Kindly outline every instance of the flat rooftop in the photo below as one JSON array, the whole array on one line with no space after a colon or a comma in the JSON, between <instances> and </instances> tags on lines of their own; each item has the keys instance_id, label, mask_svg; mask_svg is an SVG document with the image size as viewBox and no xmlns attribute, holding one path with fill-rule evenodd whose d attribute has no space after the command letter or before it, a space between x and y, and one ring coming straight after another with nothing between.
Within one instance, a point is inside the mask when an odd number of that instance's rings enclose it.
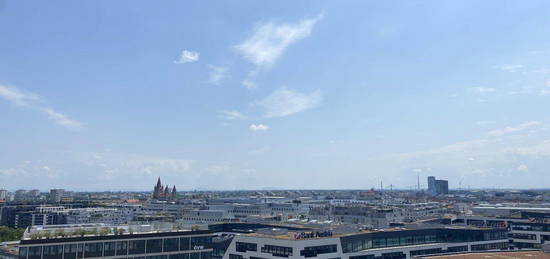
<instances>
[{"instance_id":1,"label":"flat rooftop","mask_svg":"<svg viewBox=\"0 0 550 259\"><path fill-rule=\"evenodd\" d=\"M547 254L540 251L530 251L528 252L503 252L481 253L477 253L461 254L451 255L431 256L427 256L423 258L436 259L550 259L550 254Z\"/></svg>"},{"instance_id":2,"label":"flat rooftop","mask_svg":"<svg viewBox=\"0 0 550 259\"><path fill-rule=\"evenodd\" d=\"M507 207L501 206L475 206L477 207L473 207L473 209L487 209L506 210L513 210L538 211L550 211L550 208L544 207L513 207L505 206Z\"/></svg>"},{"instance_id":3,"label":"flat rooftop","mask_svg":"<svg viewBox=\"0 0 550 259\"><path fill-rule=\"evenodd\" d=\"M37 225L29 227L24 233L22 240L52 238L68 238L80 236L80 237L99 236L109 236L135 234L148 234L155 233L178 232L192 232L191 230L174 228L174 224L158 224L154 225L150 224L136 225L138 224L128 225L112 225L101 223L95 223L91 224L75 224L51 225L41 226Z\"/></svg>"},{"instance_id":4,"label":"flat rooftop","mask_svg":"<svg viewBox=\"0 0 550 259\"><path fill-rule=\"evenodd\" d=\"M432 226L427 225L425 226L401 227L382 229L373 229L355 230L344 228L322 229L307 229L302 231L298 230L285 230L283 225L279 228L265 229L260 229L252 233L244 234L245 236L249 236L269 238L292 240L297 240L294 235L301 232L310 233L314 233L318 232L322 233L326 230L330 231L332 235L321 236L317 237L313 237L299 238L303 240L308 239L339 238L340 237L379 232L414 231L412 230L431 229L465 229L486 230L491 228L484 227L462 226L450 226L446 225Z\"/></svg>"}]
</instances>

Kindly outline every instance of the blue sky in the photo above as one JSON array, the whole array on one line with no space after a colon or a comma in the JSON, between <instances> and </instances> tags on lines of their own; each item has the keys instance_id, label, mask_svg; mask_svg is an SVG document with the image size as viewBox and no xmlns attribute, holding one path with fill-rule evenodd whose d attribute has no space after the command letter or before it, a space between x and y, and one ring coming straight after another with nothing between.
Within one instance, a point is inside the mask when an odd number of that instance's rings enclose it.
<instances>
[{"instance_id":1,"label":"blue sky","mask_svg":"<svg viewBox=\"0 0 550 259\"><path fill-rule=\"evenodd\" d=\"M75 190L149 190L158 176L182 189L343 188L372 188L382 183L408 189L429 175L450 180L450 187L493 188L547 188L550 157L550 39L547 1L240 1L164 1L160 3L148 1L0 1L0 188L65 188Z\"/></svg>"}]
</instances>

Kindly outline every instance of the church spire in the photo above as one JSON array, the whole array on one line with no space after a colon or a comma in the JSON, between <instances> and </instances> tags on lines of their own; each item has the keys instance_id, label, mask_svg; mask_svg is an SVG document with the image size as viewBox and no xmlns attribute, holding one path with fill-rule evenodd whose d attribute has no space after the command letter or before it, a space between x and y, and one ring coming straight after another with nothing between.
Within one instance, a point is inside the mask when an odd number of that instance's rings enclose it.
<instances>
[{"instance_id":1,"label":"church spire","mask_svg":"<svg viewBox=\"0 0 550 259\"><path fill-rule=\"evenodd\" d=\"M171 195L170 199L174 201L177 200L177 192L175 184L172 189Z\"/></svg>"},{"instance_id":2,"label":"church spire","mask_svg":"<svg viewBox=\"0 0 550 259\"><path fill-rule=\"evenodd\" d=\"M164 201L175 201L177 198L177 192L176 187L174 184L172 189L167 185L163 186L160 177L158 177L157 183L155 186L152 194L152 198L157 200Z\"/></svg>"},{"instance_id":3,"label":"church spire","mask_svg":"<svg viewBox=\"0 0 550 259\"><path fill-rule=\"evenodd\" d=\"M162 187L161 180L159 176L158 179L156 186L157 188Z\"/></svg>"},{"instance_id":4,"label":"church spire","mask_svg":"<svg viewBox=\"0 0 550 259\"><path fill-rule=\"evenodd\" d=\"M164 190L164 198L167 199L170 197L170 191L168 186L167 184Z\"/></svg>"}]
</instances>

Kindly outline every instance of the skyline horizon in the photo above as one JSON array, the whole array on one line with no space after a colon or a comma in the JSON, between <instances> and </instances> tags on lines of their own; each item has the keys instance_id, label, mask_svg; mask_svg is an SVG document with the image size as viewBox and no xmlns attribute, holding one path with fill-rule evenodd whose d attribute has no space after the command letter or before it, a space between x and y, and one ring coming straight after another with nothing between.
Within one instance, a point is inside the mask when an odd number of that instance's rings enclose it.
<instances>
[{"instance_id":1,"label":"skyline horizon","mask_svg":"<svg viewBox=\"0 0 550 259\"><path fill-rule=\"evenodd\" d=\"M401 186L393 186L390 182L390 185L384 185L382 189L378 186L373 186L369 188L337 188L339 189L331 188L289 188L267 187L262 187L255 189L212 189L197 187L199 188L185 188L179 189L177 184L172 183L169 185L162 185L172 188L171 186L178 188L177 192L206 192L213 191L211 192L224 191L297 191L301 190L308 191L313 191L317 190L322 191L382 191L419 191L421 192L428 191L428 184L420 184L419 188L416 186L410 186L405 187ZM84 189L75 189L64 187L52 187L48 189L30 188L19 188L11 189L0 186L0 190L5 190L13 192L19 190L23 190L27 191L34 190L38 190L42 193L46 193L53 189L62 189L66 191L77 192L151 192L151 190L140 189L143 187L135 187L124 189L125 188L113 189L92 189L88 190ZM453 185L449 185L449 191L476 191L485 190L489 191L500 190L517 190L521 191L526 190L550 190L550 187L544 188L519 188L491 186L492 187L486 186L472 187L467 185L462 187L456 187ZM425 181L429 177L434 175L427 175ZM437 180L447 180L438 178ZM155 185L153 185L154 190Z\"/></svg>"}]
</instances>

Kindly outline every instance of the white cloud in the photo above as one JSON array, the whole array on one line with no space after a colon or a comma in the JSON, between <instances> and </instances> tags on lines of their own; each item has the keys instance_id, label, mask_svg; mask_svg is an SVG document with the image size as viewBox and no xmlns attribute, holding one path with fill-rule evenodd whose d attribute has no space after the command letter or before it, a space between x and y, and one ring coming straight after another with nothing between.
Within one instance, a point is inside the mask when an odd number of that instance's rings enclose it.
<instances>
[{"instance_id":1,"label":"white cloud","mask_svg":"<svg viewBox=\"0 0 550 259\"><path fill-rule=\"evenodd\" d=\"M266 125L262 124L253 124L249 126L250 130L255 131L265 131L270 129L270 127Z\"/></svg>"},{"instance_id":2,"label":"white cloud","mask_svg":"<svg viewBox=\"0 0 550 259\"><path fill-rule=\"evenodd\" d=\"M474 92L475 91L478 93L492 93L498 91L494 88L487 88L481 87L478 87L474 88Z\"/></svg>"},{"instance_id":3,"label":"white cloud","mask_svg":"<svg viewBox=\"0 0 550 259\"><path fill-rule=\"evenodd\" d=\"M69 128L78 128L82 126L82 123L78 121L69 118L65 115L58 112L50 108L46 108L43 110L48 116L48 117L54 121L58 124Z\"/></svg>"},{"instance_id":4,"label":"white cloud","mask_svg":"<svg viewBox=\"0 0 550 259\"><path fill-rule=\"evenodd\" d=\"M200 53L186 50L183 50L178 60L174 61L175 64L183 64L188 63L195 62L199 60Z\"/></svg>"},{"instance_id":5,"label":"white cloud","mask_svg":"<svg viewBox=\"0 0 550 259\"><path fill-rule=\"evenodd\" d=\"M322 101L322 96L319 90L313 92L308 94L304 93L300 93L286 87L282 87L271 94L262 100L256 102L253 104L263 107L265 110L264 117L283 117L314 108L320 105Z\"/></svg>"},{"instance_id":6,"label":"white cloud","mask_svg":"<svg viewBox=\"0 0 550 259\"><path fill-rule=\"evenodd\" d=\"M547 157L545 158L550 158L550 140L545 140L541 142L534 145L525 146L519 147L509 147L504 149L504 152L517 155L525 156L529 156L538 158Z\"/></svg>"},{"instance_id":7,"label":"white cloud","mask_svg":"<svg viewBox=\"0 0 550 259\"><path fill-rule=\"evenodd\" d=\"M15 105L20 106L34 106L39 103L43 102L43 98L35 94L22 91L14 87L4 86L6 85L0 85L0 96Z\"/></svg>"},{"instance_id":8,"label":"white cloud","mask_svg":"<svg viewBox=\"0 0 550 259\"><path fill-rule=\"evenodd\" d=\"M512 73L519 72L521 71L524 66L519 64L509 65L511 64L504 64L506 65L502 65L495 67L503 71Z\"/></svg>"},{"instance_id":9,"label":"white cloud","mask_svg":"<svg viewBox=\"0 0 550 259\"><path fill-rule=\"evenodd\" d=\"M314 26L322 17L322 14L317 17L312 19L303 19L298 23L292 24L284 23L280 24L272 22L258 24L250 37L236 47L237 51L241 53L243 57L254 64L259 67L271 66L283 53L287 47L296 42L309 36Z\"/></svg>"},{"instance_id":10,"label":"white cloud","mask_svg":"<svg viewBox=\"0 0 550 259\"><path fill-rule=\"evenodd\" d=\"M79 189L94 186L101 188L105 188L106 180L112 180L111 184L115 183L117 188L137 188L128 183L139 183L142 179L147 178L153 180L159 176L169 178L176 178L182 176L188 179L190 170L193 164L192 160L169 158L150 157L132 154L116 153L109 152L103 153L85 153L63 152L53 151L43 155L48 156L47 162L39 160L33 163L22 163L13 164L6 168L0 167L0 178L4 177L17 176L15 182L31 182L30 184L34 186L39 186L47 188L65 186L73 186L78 185ZM32 179L42 178L45 177L55 179L55 181L38 181L33 182ZM75 172L78 172L78 182L74 181ZM55 186L51 186L52 182L55 182Z\"/></svg>"},{"instance_id":11,"label":"white cloud","mask_svg":"<svg viewBox=\"0 0 550 259\"><path fill-rule=\"evenodd\" d=\"M257 87L256 83L251 80L250 78L247 78L242 81L243 86L244 86L248 89L253 89L257 88Z\"/></svg>"},{"instance_id":12,"label":"white cloud","mask_svg":"<svg viewBox=\"0 0 550 259\"><path fill-rule=\"evenodd\" d=\"M546 82L547 88L545 89L542 89L540 92L541 95L546 95L550 94L550 88L547 87L549 87L550 87L550 80L549 80Z\"/></svg>"},{"instance_id":13,"label":"white cloud","mask_svg":"<svg viewBox=\"0 0 550 259\"><path fill-rule=\"evenodd\" d=\"M228 67L210 65L207 67L210 69L209 78L208 82L215 85L219 85L225 80L230 78L231 77L229 73Z\"/></svg>"},{"instance_id":14,"label":"white cloud","mask_svg":"<svg viewBox=\"0 0 550 259\"><path fill-rule=\"evenodd\" d=\"M238 111L232 110L224 110L220 112L222 118L228 120L243 120L249 118Z\"/></svg>"},{"instance_id":15,"label":"white cloud","mask_svg":"<svg viewBox=\"0 0 550 259\"><path fill-rule=\"evenodd\" d=\"M508 126L504 128L500 129L496 129L488 132L489 135L496 136L501 136L509 134L526 130L535 126L541 125L541 122L535 121L529 121L516 126Z\"/></svg>"},{"instance_id":16,"label":"white cloud","mask_svg":"<svg viewBox=\"0 0 550 259\"><path fill-rule=\"evenodd\" d=\"M81 122L69 118L66 115L56 111L52 108L45 105L45 100L40 96L36 94L23 91L11 86L0 85L0 96L6 100L17 106L25 107L39 111L45 114L52 120L59 125L69 128L78 128L82 126Z\"/></svg>"},{"instance_id":17,"label":"white cloud","mask_svg":"<svg viewBox=\"0 0 550 259\"><path fill-rule=\"evenodd\" d=\"M257 24L250 36L234 48L239 52L244 58L255 65L256 69L248 73L242 84L249 89L256 88L257 86L254 80L259 70L266 69L272 65L283 55L285 51L290 45L299 41L309 36L315 25L324 15L321 14L314 18L304 19L297 23L282 23L270 22Z\"/></svg>"},{"instance_id":18,"label":"white cloud","mask_svg":"<svg viewBox=\"0 0 550 259\"><path fill-rule=\"evenodd\" d=\"M529 168L526 166L528 165L522 164L517 167L517 171L522 172L529 172Z\"/></svg>"}]
</instances>

